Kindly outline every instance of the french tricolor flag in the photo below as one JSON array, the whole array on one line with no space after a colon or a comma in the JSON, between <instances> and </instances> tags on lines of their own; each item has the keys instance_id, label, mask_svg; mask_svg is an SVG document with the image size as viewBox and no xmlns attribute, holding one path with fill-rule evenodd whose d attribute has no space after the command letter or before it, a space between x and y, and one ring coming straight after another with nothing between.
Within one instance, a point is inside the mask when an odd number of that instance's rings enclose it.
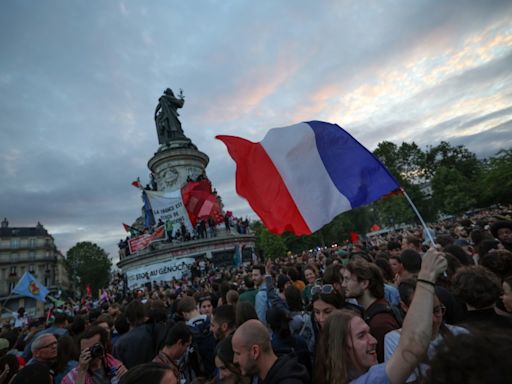
<instances>
[{"instance_id":1,"label":"french tricolor flag","mask_svg":"<svg viewBox=\"0 0 512 384\"><path fill-rule=\"evenodd\" d=\"M289 231L299 235L311 234L332 220L338 214L369 203L398 188L399 184L379 160L348 133L337 125L319 121L309 121L286 127L270 129L261 142L255 143L239 137L220 135L215 138L223 141L236 164L236 189L238 194L247 199L250 205L271 232L278 233Z\"/></svg>"}]
</instances>

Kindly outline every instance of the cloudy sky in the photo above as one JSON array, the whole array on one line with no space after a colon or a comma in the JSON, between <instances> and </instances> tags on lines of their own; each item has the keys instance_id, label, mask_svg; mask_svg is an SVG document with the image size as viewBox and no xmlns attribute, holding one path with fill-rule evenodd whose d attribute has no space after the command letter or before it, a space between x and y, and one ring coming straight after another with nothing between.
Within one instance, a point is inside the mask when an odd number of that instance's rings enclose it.
<instances>
[{"instance_id":1,"label":"cloudy sky","mask_svg":"<svg viewBox=\"0 0 512 384\"><path fill-rule=\"evenodd\" d=\"M34 226L39 220L51 231L63 253L79 241L94 241L112 254L124 232L121 222L133 222L140 212L140 194L129 183L139 176L144 182L148 176L147 161L159 146L152 114L165 87L184 90L186 102L180 113L185 134L211 158L207 172L228 208L239 216L252 214L247 203L235 194L234 165L221 142L214 140L215 134L234 134L259 142L269 128L315 119L338 123L372 150L383 139L399 143L413 140L423 147L443 140L465 145L483 158L512 145L512 5L511 1L380 1L301 1L234 1L128 1L8 0L0 3L0 216L8 218L11 226Z\"/></svg>"}]
</instances>

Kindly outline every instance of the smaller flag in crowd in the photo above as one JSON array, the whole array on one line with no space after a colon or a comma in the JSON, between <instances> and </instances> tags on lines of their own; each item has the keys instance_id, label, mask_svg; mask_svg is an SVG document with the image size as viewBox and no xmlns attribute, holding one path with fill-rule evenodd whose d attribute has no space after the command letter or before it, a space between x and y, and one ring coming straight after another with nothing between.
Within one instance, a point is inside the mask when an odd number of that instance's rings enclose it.
<instances>
[{"instance_id":1,"label":"smaller flag in crowd","mask_svg":"<svg viewBox=\"0 0 512 384\"><path fill-rule=\"evenodd\" d=\"M137 180L134 181L130 184L133 186L137 188L142 188L142 186L140 182L140 180L138 177Z\"/></svg>"},{"instance_id":2,"label":"smaller flag in crowd","mask_svg":"<svg viewBox=\"0 0 512 384\"><path fill-rule=\"evenodd\" d=\"M45 299L49 291L46 287L42 284L29 272L25 272L21 278L16 285L12 292L23 296L27 296L35 299L39 301L45 302Z\"/></svg>"},{"instance_id":3,"label":"smaller flag in crowd","mask_svg":"<svg viewBox=\"0 0 512 384\"><path fill-rule=\"evenodd\" d=\"M47 295L47 297L50 301L54 303L55 306L60 307L58 306L63 306L65 303L65 301L58 299L50 295Z\"/></svg>"},{"instance_id":4,"label":"smaller flag in crowd","mask_svg":"<svg viewBox=\"0 0 512 384\"><path fill-rule=\"evenodd\" d=\"M46 319L46 323L53 323L55 321L55 317L52 309L50 308L47 313Z\"/></svg>"}]
</instances>

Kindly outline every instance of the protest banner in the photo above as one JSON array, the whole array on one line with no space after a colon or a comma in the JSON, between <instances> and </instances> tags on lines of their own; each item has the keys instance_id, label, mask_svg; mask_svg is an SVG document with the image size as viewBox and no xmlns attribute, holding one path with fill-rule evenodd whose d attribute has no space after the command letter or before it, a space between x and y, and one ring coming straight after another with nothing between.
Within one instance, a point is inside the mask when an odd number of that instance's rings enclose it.
<instances>
[{"instance_id":1,"label":"protest banner","mask_svg":"<svg viewBox=\"0 0 512 384\"><path fill-rule=\"evenodd\" d=\"M192 257L184 257L180 258L174 258L164 262L150 264L126 271L128 288L131 289L135 288L150 282L170 281L174 278L178 279L182 277L183 274L189 273L191 265L192 265L195 259Z\"/></svg>"},{"instance_id":2,"label":"protest banner","mask_svg":"<svg viewBox=\"0 0 512 384\"><path fill-rule=\"evenodd\" d=\"M173 236L180 227L181 223L184 223L187 230L191 233L193 232L192 225L189 216L182 199L181 190L174 191L168 192L145 191L150 203L155 221L157 222L160 220L165 223L169 219L173 225Z\"/></svg>"}]
</instances>

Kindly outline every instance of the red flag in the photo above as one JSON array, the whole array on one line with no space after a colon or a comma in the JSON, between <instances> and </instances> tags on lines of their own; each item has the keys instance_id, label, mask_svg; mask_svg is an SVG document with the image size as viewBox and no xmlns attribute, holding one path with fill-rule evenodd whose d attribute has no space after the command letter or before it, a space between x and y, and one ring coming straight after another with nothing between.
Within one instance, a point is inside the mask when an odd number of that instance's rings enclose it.
<instances>
[{"instance_id":1,"label":"red flag","mask_svg":"<svg viewBox=\"0 0 512 384\"><path fill-rule=\"evenodd\" d=\"M47 313L46 322L47 323L53 322L55 319L55 317L54 317L52 309L50 308Z\"/></svg>"},{"instance_id":2,"label":"red flag","mask_svg":"<svg viewBox=\"0 0 512 384\"><path fill-rule=\"evenodd\" d=\"M198 220L212 216L216 223L222 222L223 220L220 206L216 196L212 192L211 184L208 178L200 181L187 183L181 190L183 202L186 208L193 226L195 226Z\"/></svg>"},{"instance_id":3,"label":"red flag","mask_svg":"<svg viewBox=\"0 0 512 384\"><path fill-rule=\"evenodd\" d=\"M377 224L373 224L370 228L370 231L373 232L380 230L380 228Z\"/></svg>"},{"instance_id":4,"label":"red flag","mask_svg":"<svg viewBox=\"0 0 512 384\"><path fill-rule=\"evenodd\" d=\"M123 226L126 232L129 232L130 230L130 226L126 225L128 224L123 223Z\"/></svg>"},{"instance_id":5,"label":"red flag","mask_svg":"<svg viewBox=\"0 0 512 384\"><path fill-rule=\"evenodd\" d=\"M136 180L132 182L131 185L137 188L141 188L141 184L139 180Z\"/></svg>"},{"instance_id":6,"label":"red flag","mask_svg":"<svg viewBox=\"0 0 512 384\"><path fill-rule=\"evenodd\" d=\"M389 198L393 196L399 196L403 195L403 193L401 189L399 188L381 197L384 199Z\"/></svg>"},{"instance_id":7,"label":"red flag","mask_svg":"<svg viewBox=\"0 0 512 384\"><path fill-rule=\"evenodd\" d=\"M351 232L350 233L350 239L353 244L357 243L359 241L359 237L358 233L357 233L353 231Z\"/></svg>"}]
</instances>

